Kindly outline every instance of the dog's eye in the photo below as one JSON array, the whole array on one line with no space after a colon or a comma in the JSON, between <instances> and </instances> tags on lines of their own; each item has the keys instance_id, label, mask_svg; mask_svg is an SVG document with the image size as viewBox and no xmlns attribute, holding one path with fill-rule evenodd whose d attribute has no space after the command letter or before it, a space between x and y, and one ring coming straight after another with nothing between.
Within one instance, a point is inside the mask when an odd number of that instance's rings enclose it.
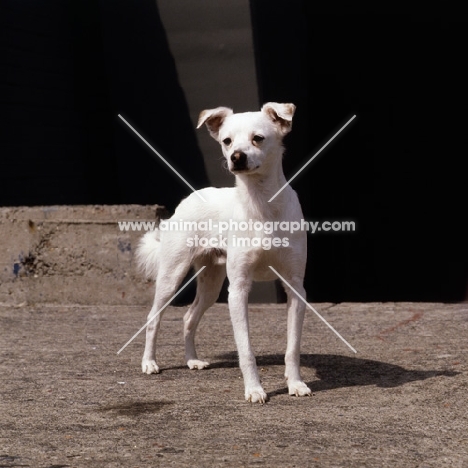
<instances>
[{"instance_id":1,"label":"dog's eye","mask_svg":"<svg viewBox=\"0 0 468 468\"><path fill-rule=\"evenodd\" d=\"M263 136L259 135L255 135L253 138L253 142L258 143L262 142L265 138Z\"/></svg>"},{"instance_id":2,"label":"dog's eye","mask_svg":"<svg viewBox=\"0 0 468 468\"><path fill-rule=\"evenodd\" d=\"M223 143L227 146L229 146L231 144L232 140L229 138L225 138L223 141Z\"/></svg>"}]
</instances>

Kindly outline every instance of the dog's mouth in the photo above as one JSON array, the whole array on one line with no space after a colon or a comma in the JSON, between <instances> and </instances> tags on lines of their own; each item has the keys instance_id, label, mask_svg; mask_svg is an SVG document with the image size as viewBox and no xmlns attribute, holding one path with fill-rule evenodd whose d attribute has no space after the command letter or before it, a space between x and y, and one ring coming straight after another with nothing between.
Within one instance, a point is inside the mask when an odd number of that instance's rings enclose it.
<instances>
[{"instance_id":1,"label":"dog's mouth","mask_svg":"<svg viewBox=\"0 0 468 468\"><path fill-rule=\"evenodd\" d=\"M246 166L238 167L240 166L234 166L230 168L230 170L233 174L244 173L250 173L255 172L258 168L259 170L260 165L257 165L256 167L250 168Z\"/></svg>"},{"instance_id":2,"label":"dog's mouth","mask_svg":"<svg viewBox=\"0 0 468 468\"><path fill-rule=\"evenodd\" d=\"M235 166L230 168L230 171L234 173L247 172L250 170L246 167L237 167Z\"/></svg>"}]
</instances>

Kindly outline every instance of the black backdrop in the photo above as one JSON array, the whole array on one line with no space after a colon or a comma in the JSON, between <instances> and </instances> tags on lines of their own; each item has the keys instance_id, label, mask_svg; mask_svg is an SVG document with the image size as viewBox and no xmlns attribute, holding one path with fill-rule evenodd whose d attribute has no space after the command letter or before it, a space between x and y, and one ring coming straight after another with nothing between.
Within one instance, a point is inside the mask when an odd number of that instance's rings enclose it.
<instances>
[{"instance_id":1,"label":"black backdrop","mask_svg":"<svg viewBox=\"0 0 468 468\"><path fill-rule=\"evenodd\" d=\"M117 116L120 112L151 144L169 159L179 172L189 177L197 187L206 186L208 182L183 93L178 83L174 61L170 53L155 1L147 0L132 2L125 0L26 0L19 2L8 0L2 2L2 63L6 70L1 79L2 125L2 143L0 205L96 204L129 203L161 203L172 209L189 191L176 175L172 175L126 127Z\"/></svg>"},{"instance_id":2,"label":"black backdrop","mask_svg":"<svg viewBox=\"0 0 468 468\"><path fill-rule=\"evenodd\" d=\"M291 175L355 113L358 118L292 184L299 194L306 218L319 221L355 220L357 232L309 235L309 257L306 284L310 300L335 302L380 300L459 301L465 298L467 282L466 245L466 172L464 168L466 120L466 74L464 60L468 29L465 16L390 14L341 9L326 12L312 7L313 2L294 0L251 0L251 8L260 101L294 102L298 107L284 162L286 175ZM163 203L171 209L188 193L186 187L149 153L115 116L120 112L197 187L208 185L203 162L154 0L128 1L57 0L1 1L1 58L0 91L1 113L0 206L95 203Z\"/></svg>"},{"instance_id":3,"label":"black backdrop","mask_svg":"<svg viewBox=\"0 0 468 468\"><path fill-rule=\"evenodd\" d=\"M293 101L298 107L284 163L286 175L293 175L353 114L358 116L339 138L320 154L292 185L298 191L306 218L317 220L355 220L357 228L356 234L317 234L309 237L309 258L306 282L309 296L316 301L390 300L407 301L459 301L465 298L467 282L467 173L463 161L466 157L466 86L468 75L463 62L468 36L466 16L437 14L383 14L341 8L336 4L328 11L314 7L315 2L252 1L251 5L262 101Z\"/></svg>"}]
</instances>

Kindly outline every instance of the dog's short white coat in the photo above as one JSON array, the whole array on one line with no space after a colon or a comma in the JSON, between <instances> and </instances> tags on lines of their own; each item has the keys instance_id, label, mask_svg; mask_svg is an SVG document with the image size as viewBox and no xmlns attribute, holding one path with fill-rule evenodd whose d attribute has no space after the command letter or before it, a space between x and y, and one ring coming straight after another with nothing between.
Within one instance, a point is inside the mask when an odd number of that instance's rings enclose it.
<instances>
[{"instance_id":1,"label":"dog's short white coat","mask_svg":"<svg viewBox=\"0 0 468 468\"><path fill-rule=\"evenodd\" d=\"M197 278L197 291L195 299L184 318L185 357L189 369L202 369L208 366L207 362L198 359L194 341L196 328L204 312L217 300L226 275L229 281L228 304L245 387L245 397L248 401L264 403L268 397L261 384L249 336L248 313L248 295L253 281L268 281L278 279L269 267L275 268L286 281L305 299L305 291L303 285L307 252L306 231L298 231L288 235L289 245L266 250L261 247L236 246L230 241L225 249L187 246L187 239L196 235L200 237L218 237L218 231L169 231L157 229L144 235L137 250L138 263L156 283L155 299L148 320L162 308L176 292L181 282L191 267L197 270L206 266ZM201 112L197 128L205 124L212 137L220 143L229 169L236 177L236 186L232 188L206 188L199 191L206 203L194 192L180 203L171 219L198 222L210 219L216 221L300 221L303 217L297 195L288 184L269 204L268 200L287 183L282 168L283 138L291 129L295 105L270 102L263 105L259 112L234 113L230 108L220 107ZM309 395L311 391L300 377L300 342L306 305L284 284L288 298L287 345L285 356L285 373L289 394L300 396ZM160 372L156 360L156 336L160 327L162 312L147 326L145 350L142 361L142 371L148 374ZM235 235L265 237L265 232L229 232L230 240ZM269 237L284 237L284 232L273 232ZM241 153L241 163L237 162Z\"/></svg>"}]
</instances>

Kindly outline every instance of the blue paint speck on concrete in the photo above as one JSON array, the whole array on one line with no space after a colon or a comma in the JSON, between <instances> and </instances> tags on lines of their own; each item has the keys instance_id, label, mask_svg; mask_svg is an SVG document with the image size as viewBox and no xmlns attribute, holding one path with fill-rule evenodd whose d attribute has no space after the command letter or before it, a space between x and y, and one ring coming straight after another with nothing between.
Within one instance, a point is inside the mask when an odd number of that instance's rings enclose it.
<instances>
[{"instance_id":1,"label":"blue paint speck on concrete","mask_svg":"<svg viewBox=\"0 0 468 468\"><path fill-rule=\"evenodd\" d=\"M18 276L19 272L21 268L21 264L19 263L14 263L13 266L13 272L15 276Z\"/></svg>"},{"instance_id":2,"label":"blue paint speck on concrete","mask_svg":"<svg viewBox=\"0 0 468 468\"><path fill-rule=\"evenodd\" d=\"M123 253L127 252L131 252L131 243L127 241L122 241L120 238L118 241L118 249Z\"/></svg>"}]
</instances>

